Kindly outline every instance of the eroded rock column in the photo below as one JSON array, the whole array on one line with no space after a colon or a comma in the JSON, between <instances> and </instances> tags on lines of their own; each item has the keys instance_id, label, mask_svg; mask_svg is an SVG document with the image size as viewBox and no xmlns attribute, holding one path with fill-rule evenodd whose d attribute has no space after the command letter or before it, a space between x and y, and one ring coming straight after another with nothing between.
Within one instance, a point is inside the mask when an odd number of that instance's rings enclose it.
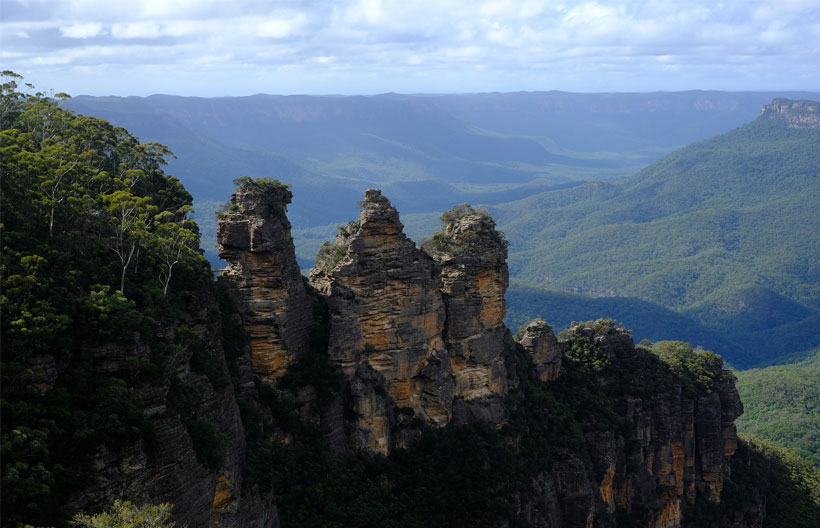
<instances>
[{"instance_id":1,"label":"eroded rock column","mask_svg":"<svg viewBox=\"0 0 820 528\"><path fill-rule=\"evenodd\" d=\"M326 246L317 258L317 266L311 272L311 283L326 297L329 308L329 358L340 367L348 379L353 402L355 443L370 450L387 452L393 440L390 426L396 409L407 414L415 414L436 425L444 425L450 421L453 390L449 358L442 336L445 318L444 307L436 285L434 262L406 236L397 211L379 190L367 190L359 218L342 229L334 245Z\"/></svg>"},{"instance_id":2,"label":"eroded rock column","mask_svg":"<svg viewBox=\"0 0 820 528\"><path fill-rule=\"evenodd\" d=\"M312 300L306 289L296 258L286 211L293 195L286 186L274 180L245 181L232 197L230 205L219 219L217 233L219 257L231 263L219 278L230 289L239 309L245 329L249 336L254 374L265 382L274 383L284 372L287 365L307 351L309 332L313 323Z\"/></svg>"},{"instance_id":3,"label":"eroded rock column","mask_svg":"<svg viewBox=\"0 0 820 528\"><path fill-rule=\"evenodd\" d=\"M506 242L502 234L495 229L495 223L487 213L464 204L442 215L444 231L436 234L426 247L436 261L440 276L439 286L446 307L447 317L444 339L450 352L450 360L455 382L455 396L466 402L505 395L507 391L507 375L502 356L508 332L503 322L506 311L504 295L509 283L508 275ZM486 419L494 421L501 418L487 415Z\"/></svg>"}]
</instances>

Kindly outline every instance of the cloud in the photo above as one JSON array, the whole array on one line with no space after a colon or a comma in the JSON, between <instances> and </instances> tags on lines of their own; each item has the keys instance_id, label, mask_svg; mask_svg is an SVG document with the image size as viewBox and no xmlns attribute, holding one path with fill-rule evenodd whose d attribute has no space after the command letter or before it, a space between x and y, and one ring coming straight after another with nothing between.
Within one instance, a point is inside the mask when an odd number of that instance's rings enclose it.
<instances>
[{"instance_id":1,"label":"cloud","mask_svg":"<svg viewBox=\"0 0 820 528\"><path fill-rule=\"evenodd\" d=\"M120 69L152 71L141 84L123 82L121 90L180 92L208 75L215 75L201 85L241 93L266 90L262 80L270 72L289 71L287 83L279 80L276 86L306 93L326 86L330 92L425 91L557 88L574 90L617 89L639 90L705 88L758 89L774 86L820 88L816 56L820 56L820 8L814 0L782 0L775 4L760 0L693 0L684 7L667 0L604 1L478 0L284 0L135 0L126 3L103 0L5 0L2 22L4 63L40 85L42 76L55 87L66 78L86 92L100 82L81 84L97 64L105 73ZM223 85L216 72L229 72L234 85ZM259 79L261 86L248 86L243 79ZM405 89L402 83L413 81L424 83Z\"/></svg>"},{"instance_id":2,"label":"cloud","mask_svg":"<svg viewBox=\"0 0 820 528\"><path fill-rule=\"evenodd\" d=\"M255 32L259 37L280 39L289 37L300 31L307 21L307 17L302 13L298 13L286 18L273 18L261 20L255 23Z\"/></svg>"},{"instance_id":3,"label":"cloud","mask_svg":"<svg viewBox=\"0 0 820 528\"><path fill-rule=\"evenodd\" d=\"M62 35L69 38L81 39L94 37L103 33L104 29L102 24L98 23L86 23L84 24L78 24L66 26L61 26L59 29Z\"/></svg>"},{"instance_id":4,"label":"cloud","mask_svg":"<svg viewBox=\"0 0 820 528\"><path fill-rule=\"evenodd\" d=\"M153 22L134 22L130 23L116 23L111 26L111 35L116 38L130 39L135 38L140 38L151 39L159 37L162 33L160 24Z\"/></svg>"}]
</instances>

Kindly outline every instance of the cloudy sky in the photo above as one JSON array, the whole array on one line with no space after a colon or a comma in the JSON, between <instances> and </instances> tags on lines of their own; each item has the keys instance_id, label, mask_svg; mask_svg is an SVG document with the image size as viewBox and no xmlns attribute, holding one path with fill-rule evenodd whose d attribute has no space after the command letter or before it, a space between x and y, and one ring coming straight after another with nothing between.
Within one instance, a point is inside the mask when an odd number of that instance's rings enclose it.
<instances>
[{"instance_id":1,"label":"cloudy sky","mask_svg":"<svg viewBox=\"0 0 820 528\"><path fill-rule=\"evenodd\" d=\"M617 1L449 0L0 0L0 51L3 69L13 69L39 88L78 94L146 95L156 93L215 96L261 93L364 94L388 92L425 93L539 90L555 89L588 92L704 89L749 90L820 89L820 0L623 0Z\"/></svg>"}]
</instances>

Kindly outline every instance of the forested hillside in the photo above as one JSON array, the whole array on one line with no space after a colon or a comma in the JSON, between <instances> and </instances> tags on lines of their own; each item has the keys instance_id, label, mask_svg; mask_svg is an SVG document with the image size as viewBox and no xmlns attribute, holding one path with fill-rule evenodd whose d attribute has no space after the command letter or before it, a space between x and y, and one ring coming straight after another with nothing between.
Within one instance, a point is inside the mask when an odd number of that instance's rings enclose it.
<instances>
[{"instance_id":1,"label":"forested hillside","mask_svg":"<svg viewBox=\"0 0 820 528\"><path fill-rule=\"evenodd\" d=\"M788 447L820 467L820 350L816 350L807 358L797 363L736 372L737 386L745 407L744 415L737 422L739 432L752 437L765 439L780 445Z\"/></svg>"},{"instance_id":2,"label":"forested hillside","mask_svg":"<svg viewBox=\"0 0 820 528\"><path fill-rule=\"evenodd\" d=\"M197 225L187 218L193 199L178 180L162 173L168 150L157 143L142 143L127 131L98 118L76 115L60 107L59 100L38 93L25 95L17 91L17 77L7 76L0 97L2 144L0 148L2 269L2 526L62 524L67 498L90 482L89 459L101 451L114 452L136 441L157 454L162 433L146 417L151 385L162 385L196 337L193 332L173 338L173 329L160 336L154 329L175 321L181 304L178 291L207 287L212 281L208 263L200 253ZM198 417L188 416L185 426L200 431L193 442L202 461L218 455L207 443L216 437L212 426ZM205 350L200 351L200 370L213 367ZM193 408L167 411L174 416L197 409Z\"/></svg>"},{"instance_id":3,"label":"forested hillside","mask_svg":"<svg viewBox=\"0 0 820 528\"><path fill-rule=\"evenodd\" d=\"M637 298L667 307L732 340L738 347L722 351L728 360L739 367L765 363L788 353L807 350L820 343L820 259L820 218L815 209L820 200L820 130L811 127L795 128L780 114L770 112L732 132L678 150L632 177L616 183L591 183L570 189L544 193L492 209L511 240L511 275L556 290L590 295ZM703 342L705 346L720 348L715 342Z\"/></svg>"},{"instance_id":4,"label":"forested hillside","mask_svg":"<svg viewBox=\"0 0 820 528\"><path fill-rule=\"evenodd\" d=\"M365 188L380 187L404 213L433 213L435 217L454 203L501 204L583 181L629 176L674 149L749 122L774 97L811 98L809 93L738 93L693 91L673 93L611 94L577 94L561 92L473 94L437 96L387 94L363 97L259 95L227 98L196 98L157 95L149 97L77 97L65 102L65 106L85 114L102 117L142 137L168 144L179 157L168 165L194 197L199 219L210 221L213 212L232 190L232 179L244 175L268 174L293 184L294 197L290 215L297 230L328 225L332 237L335 221L356 214L354 205ZM206 254L215 261L214 238L202 225ZM295 232L297 249L305 238Z\"/></svg>"}]
</instances>

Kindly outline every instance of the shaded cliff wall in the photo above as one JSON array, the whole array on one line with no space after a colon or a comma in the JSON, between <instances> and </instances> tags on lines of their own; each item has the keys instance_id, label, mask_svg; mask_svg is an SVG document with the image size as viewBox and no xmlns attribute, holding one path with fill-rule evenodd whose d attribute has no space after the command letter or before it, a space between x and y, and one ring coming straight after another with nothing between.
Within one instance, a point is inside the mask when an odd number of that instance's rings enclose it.
<instances>
[{"instance_id":1,"label":"shaded cliff wall","mask_svg":"<svg viewBox=\"0 0 820 528\"><path fill-rule=\"evenodd\" d=\"M109 376L134 378L134 364L166 356L169 372L159 380L151 378L136 382L134 393L143 400L147 422L154 436L149 443L143 440L112 448L100 447L69 502L68 510L93 512L107 509L115 500L125 498L137 504L167 502L174 504L173 518L179 525L198 526L247 526L270 528L280 525L272 493L260 493L255 486L246 486L244 479L247 453L244 429L231 377L237 387L253 385L248 354L239 354L227 360L223 346L221 315L212 291L206 289L179 293L178 318L162 318L155 324L155 339L144 339L136 334L130 344L108 344L89 348L96 371Z\"/></svg>"},{"instance_id":2,"label":"shaded cliff wall","mask_svg":"<svg viewBox=\"0 0 820 528\"><path fill-rule=\"evenodd\" d=\"M296 258L286 211L293 195L285 185L272 181L249 181L244 182L233 195L229 206L219 218L217 236L220 257L231 264L219 277L231 291L250 341L254 375L271 384L285 372L286 366L305 353L313 320L311 299L306 290Z\"/></svg>"},{"instance_id":3,"label":"shaded cliff wall","mask_svg":"<svg viewBox=\"0 0 820 528\"><path fill-rule=\"evenodd\" d=\"M690 350L685 360L706 367L702 385L695 387L650 352L634 346L629 332L613 326L610 321L597 321L593 324L575 324L562 334L558 344L566 353L564 364L566 371L555 387L574 401L576 418L581 422L591 463L585 477L570 464L558 465L544 482L555 482L556 503L561 504L562 526L585 526L581 519L591 512L597 520L609 517L628 519L636 526L659 528L679 527L703 501L718 503L726 480L730 477L730 460L738 445L734 420L742 413L742 406L730 374L722 369L722 363L717 356ZM561 499L559 482L572 482L574 501ZM603 394L605 399L595 401L592 394ZM531 324L524 336L533 330Z\"/></svg>"},{"instance_id":4,"label":"shaded cliff wall","mask_svg":"<svg viewBox=\"0 0 820 528\"><path fill-rule=\"evenodd\" d=\"M325 414L299 412L302 419L345 434L349 447L388 454L396 446L411 446L429 427L485 421L498 426L512 417L523 375L536 384L548 384L558 401L566 401L583 432L583 445L558 451L559 459L547 470L538 470L526 491L507 498L517 517L537 526L615 526L618 518L629 519L634 525L656 528L679 527L702 501L719 502L737 441L733 421L743 411L730 378L723 378L722 366L712 365L713 384L693 390L650 352L634 347L630 333L607 322L574 325L558 339L546 322L537 320L523 327L519 344L514 342L502 322L505 308L503 296L508 282L504 239L486 214L461 205L444 216L443 230L421 249L404 235L397 211L378 190L367 190L359 219L341 228L336 241L322 249L310 277L327 308L327 357L342 375L338 396ZM279 216L258 216L261 204L245 207L242 200L259 198L244 191L234 195L235 210L224 215L220 229L223 250L235 260L226 280L252 339L268 339L267 343L287 343L281 336L289 328L305 328L303 319L312 301L298 289L258 290L250 260L265 269L267 284L301 284L298 268L279 265L292 259L292 246L283 238L286 230L267 227L269 221L285 226ZM265 245L269 262L255 261L251 235L244 246L236 242L251 232L278 232L278 242ZM255 317L253 304L277 295L279 304L266 320ZM511 349L529 365L524 371L511 372ZM300 356L283 347L290 356L266 382L275 382L288 362ZM255 374L263 379L273 371L260 370L254 359ZM305 343L292 345L293 350L307 350Z\"/></svg>"}]
</instances>

